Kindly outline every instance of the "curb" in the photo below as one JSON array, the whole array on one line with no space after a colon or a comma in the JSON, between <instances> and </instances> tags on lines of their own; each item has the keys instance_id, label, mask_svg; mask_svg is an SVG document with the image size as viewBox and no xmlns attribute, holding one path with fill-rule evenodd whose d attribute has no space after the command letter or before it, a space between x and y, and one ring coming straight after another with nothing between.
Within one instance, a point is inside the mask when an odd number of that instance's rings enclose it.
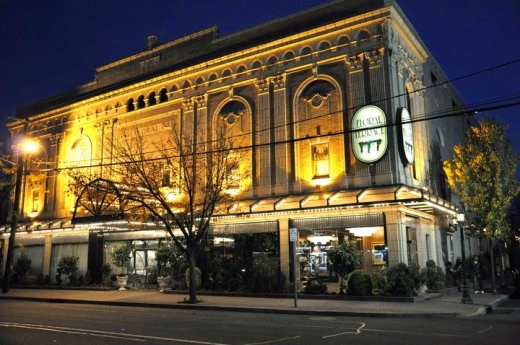
<instances>
[{"instance_id":1,"label":"curb","mask_svg":"<svg viewBox=\"0 0 520 345\"><path fill-rule=\"evenodd\" d=\"M174 304L142 303L136 302L106 301L79 300L75 299L51 298L5 296L0 295L0 299L23 300L28 301L48 303L66 303L92 305L102 305L128 307L139 307L165 309L200 310L234 312L260 313L271 314L303 315L326 316L364 317L377 318L450 318L460 317L460 314L451 312L445 313L406 313L400 314L376 312L360 312L340 311L322 310L292 309L260 308L228 306L204 305L182 303Z\"/></svg>"}]
</instances>

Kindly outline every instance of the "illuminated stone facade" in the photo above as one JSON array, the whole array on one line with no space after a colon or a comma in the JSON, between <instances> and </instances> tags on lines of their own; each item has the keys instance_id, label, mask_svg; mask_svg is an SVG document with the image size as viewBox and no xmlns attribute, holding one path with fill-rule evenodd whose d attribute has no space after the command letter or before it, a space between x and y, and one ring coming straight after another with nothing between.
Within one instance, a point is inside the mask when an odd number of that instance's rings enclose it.
<instances>
[{"instance_id":1,"label":"illuminated stone facade","mask_svg":"<svg viewBox=\"0 0 520 345\"><path fill-rule=\"evenodd\" d=\"M226 121L249 149L251 180L238 192L235 205L215 217L211 235L220 239L239 234L275 233L282 271L288 275L290 258L289 228L299 228L298 255L308 257L310 271L327 275L326 252L330 246L346 238L357 240L365 258L363 268L370 273L381 264L417 263L423 267L429 258L440 264L453 260L453 249L446 241L446 228L457 209L443 183L441 160L448 158L454 144L462 138L468 123L459 116L432 118L462 112L464 104L422 42L398 6L392 1L358 1L335 2L220 38L216 26L161 44L151 35L145 50L97 69L94 81L48 100L19 109L16 116L25 120L9 124L14 140L22 135L27 120L26 136L40 140L43 151L29 159L23 192L23 217L16 240L18 252L22 246L29 250L36 272L54 277L59 255L71 251L80 256L80 275L87 270L98 271L102 263L107 262L106 252L122 240L132 240L139 251L132 262L138 273L153 262L153 247L165 234L158 225L99 222L92 224L72 224L76 196L67 193L67 178L61 170L73 166L90 166L102 176L104 166L112 162L107 145L125 129L136 126L146 136L160 137L174 123L187 132L193 119L197 119L197 133L204 139L212 138L214 122ZM401 132L397 112L404 107L410 112L412 133L407 139L413 141L413 165L400 150ZM353 131L352 121L358 109L371 104L382 110L383 116L358 120L363 131ZM352 152L356 144L366 154L381 153L374 162L363 162ZM8 226L3 239L7 245Z\"/></svg>"}]
</instances>

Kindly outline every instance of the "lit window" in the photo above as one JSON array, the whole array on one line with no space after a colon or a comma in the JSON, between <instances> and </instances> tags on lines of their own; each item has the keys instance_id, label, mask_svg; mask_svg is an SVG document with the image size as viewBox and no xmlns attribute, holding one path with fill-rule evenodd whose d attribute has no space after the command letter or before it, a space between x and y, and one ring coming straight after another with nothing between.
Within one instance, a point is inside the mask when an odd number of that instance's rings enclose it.
<instances>
[{"instance_id":1,"label":"lit window","mask_svg":"<svg viewBox=\"0 0 520 345\"><path fill-rule=\"evenodd\" d=\"M168 165L164 167L162 175L162 187L169 187L171 184L171 167Z\"/></svg>"},{"instance_id":2,"label":"lit window","mask_svg":"<svg viewBox=\"0 0 520 345\"><path fill-rule=\"evenodd\" d=\"M40 194L39 189L35 189L37 190L33 190L32 195L32 212L37 212L39 209L39 204Z\"/></svg>"},{"instance_id":3,"label":"lit window","mask_svg":"<svg viewBox=\"0 0 520 345\"><path fill-rule=\"evenodd\" d=\"M329 148L328 143L322 143L320 144L316 144L311 146L312 158L312 169L314 178L329 177L330 172L329 165Z\"/></svg>"}]
</instances>

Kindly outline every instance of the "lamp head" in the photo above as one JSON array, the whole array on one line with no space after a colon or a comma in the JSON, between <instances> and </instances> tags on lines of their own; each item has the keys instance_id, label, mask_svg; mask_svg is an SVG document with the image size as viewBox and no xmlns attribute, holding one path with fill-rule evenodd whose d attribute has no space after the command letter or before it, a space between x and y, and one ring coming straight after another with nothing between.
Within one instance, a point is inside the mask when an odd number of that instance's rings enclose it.
<instances>
[{"instance_id":1,"label":"lamp head","mask_svg":"<svg viewBox=\"0 0 520 345\"><path fill-rule=\"evenodd\" d=\"M28 154L37 152L38 150L38 144L36 141L30 140L25 140L22 144L22 148L24 153L28 153Z\"/></svg>"}]
</instances>

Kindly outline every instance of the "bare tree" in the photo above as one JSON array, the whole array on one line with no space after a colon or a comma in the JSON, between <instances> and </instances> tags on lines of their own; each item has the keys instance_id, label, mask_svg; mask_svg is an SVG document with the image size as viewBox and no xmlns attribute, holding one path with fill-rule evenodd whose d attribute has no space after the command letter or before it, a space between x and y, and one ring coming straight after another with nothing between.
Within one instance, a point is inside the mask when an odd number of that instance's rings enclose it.
<instances>
[{"instance_id":1,"label":"bare tree","mask_svg":"<svg viewBox=\"0 0 520 345\"><path fill-rule=\"evenodd\" d=\"M233 197L233 192L249 187L243 184L249 167L247 160L242 159L236 138L231 137L224 122L220 127L216 128L212 140L205 140L201 130L197 130L196 124L187 128L181 129L174 125L166 133L157 133L152 136L137 127L122 129L110 144L111 163L102 165L103 179L99 183L91 184L101 174L85 174L85 170L77 167L68 171L73 181L71 187L77 196L87 186L94 187L91 196L97 200L101 198L115 204L116 199L122 200L117 204L124 213L140 220L151 218L164 226L176 245L187 257L190 272L189 301L196 302L196 260L203 240L207 234L213 215L221 208L226 207ZM114 197L110 183L115 185L120 194ZM101 215L104 210L95 210ZM84 203L83 207L90 207Z\"/></svg>"}]
</instances>

